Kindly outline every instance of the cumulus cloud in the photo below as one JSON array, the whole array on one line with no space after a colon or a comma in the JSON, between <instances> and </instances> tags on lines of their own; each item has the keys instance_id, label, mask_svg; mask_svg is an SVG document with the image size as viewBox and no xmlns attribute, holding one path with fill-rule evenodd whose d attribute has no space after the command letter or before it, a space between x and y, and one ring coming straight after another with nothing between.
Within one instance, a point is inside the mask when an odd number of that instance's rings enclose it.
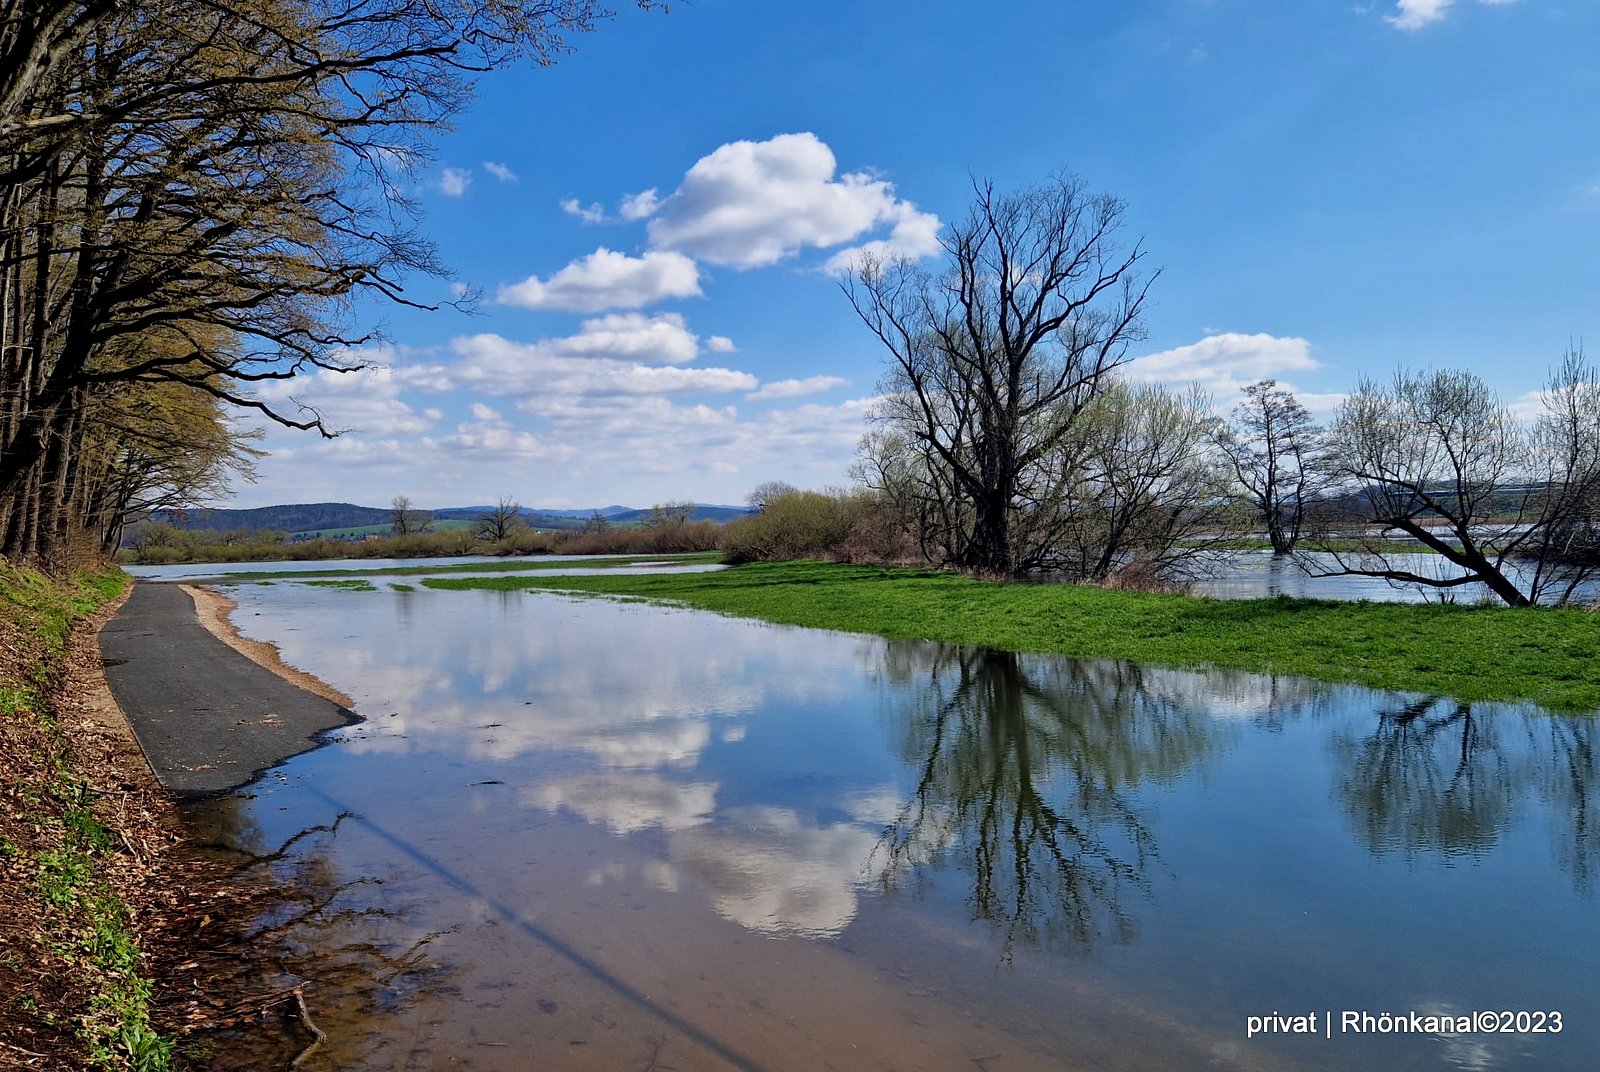
<instances>
[{"instance_id":1,"label":"cumulus cloud","mask_svg":"<svg viewBox=\"0 0 1600 1072\"><path fill-rule=\"evenodd\" d=\"M837 162L832 150L811 132L780 135L763 142L739 141L724 145L694 163L675 192L655 205L648 231L653 246L680 251L713 264L747 268L773 264L806 248L826 248L852 241L877 227L891 224L909 250L920 248L930 228L937 229L937 220L896 197L893 184L859 171L836 176Z\"/></svg>"},{"instance_id":2,"label":"cumulus cloud","mask_svg":"<svg viewBox=\"0 0 1600 1072\"><path fill-rule=\"evenodd\" d=\"M303 409L321 414L329 427L374 435L409 435L424 432L436 425L443 415L436 408L416 408L399 397L406 389L438 386L437 370L418 368L400 370L379 366L344 373L320 370L287 380L265 381L255 389L256 398L291 416ZM347 361L392 359L393 351L385 349L361 354L345 353Z\"/></svg>"},{"instance_id":3,"label":"cumulus cloud","mask_svg":"<svg viewBox=\"0 0 1600 1072\"><path fill-rule=\"evenodd\" d=\"M651 188L636 194L626 195L620 200L619 213L624 221L636 221L648 218L654 214L659 206L660 199L656 188Z\"/></svg>"},{"instance_id":4,"label":"cumulus cloud","mask_svg":"<svg viewBox=\"0 0 1600 1072\"><path fill-rule=\"evenodd\" d=\"M756 377L741 371L716 367L679 368L699 355L698 341L675 313L648 318L634 313L587 320L577 335L521 344L490 333L456 340L453 346L460 359L451 371L458 382L493 395L529 395L559 406L585 397L618 397L747 391L758 387Z\"/></svg>"},{"instance_id":5,"label":"cumulus cloud","mask_svg":"<svg viewBox=\"0 0 1600 1072\"><path fill-rule=\"evenodd\" d=\"M441 173L436 185L437 189L446 197L459 198L466 193L472 181L472 175L470 171L465 169L446 167Z\"/></svg>"},{"instance_id":6,"label":"cumulus cloud","mask_svg":"<svg viewBox=\"0 0 1600 1072\"><path fill-rule=\"evenodd\" d=\"M936 214L922 212L906 202L900 202L896 209L894 226L887 239L875 240L856 247L840 251L829 258L824 267L829 274L844 275L855 269L866 256L881 263L903 258L916 259L937 254L941 248L938 237L941 224Z\"/></svg>"},{"instance_id":7,"label":"cumulus cloud","mask_svg":"<svg viewBox=\"0 0 1600 1072\"><path fill-rule=\"evenodd\" d=\"M702 296L698 267L691 258L671 251L651 251L637 258L602 247L587 256L571 262L546 280L533 275L520 282L499 288L498 302L526 308L580 312L639 308L669 299Z\"/></svg>"},{"instance_id":8,"label":"cumulus cloud","mask_svg":"<svg viewBox=\"0 0 1600 1072\"><path fill-rule=\"evenodd\" d=\"M504 164L492 161L483 161L483 167L488 173L502 183L514 183L519 181L519 177L511 168Z\"/></svg>"},{"instance_id":9,"label":"cumulus cloud","mask_svg":"<svg viewBox=\"0 0 1600 1072\"><path fill-rule=\"evenodd\" d=\"M728 353L736 351L737 347L732 340L724 336L714 335L707 339L707 349L712 352Z\"/></svg>"},{"instance_id":10,"label":"cumulus cloud","mask_svg":"<svg viewBox=\"0 0 1600 1072\"><path fill-rule=\"evenodd\" d=\"M819 375L800 379L788 379L770 382L762 385L758 390L747 396L751 400L767 400L789 398L818 393L848 384L848 380L835 376Z\"/></svg>"},{"instance_id":11,"label":"cumulus cloud","mask_svg":"<svg viewBox=\"0 0 1600 1072\"><path fill-rule=\"evenodd\" d=\"M606 216L603 209L597 202L585 206L577 198L569 197L559 202L562 211L578 218L587 224L595 224L604 222Z\"/></svg>"},{"instance_id":12,"label":"cumulus cloud","mask_svg":"<svg viewBox=\"0 0 1600 1072\"><path fill-rule=\"evenodd\" d=\"M1177 384L1197 383L1215 394L1230 392L1264 378L1276 378L1288 372L1316 370L1320 365L1311 357L1309 341L1295 337L1277 337L1263 333L1253 334L1223 333L1209 336L1195 343L1135 359L1118 370L1123 377L1132 381Z\"/></svg>"},{"instance_id":13,"label":"cumulus cloud","mask_svg":"<svg viewBox=\"0 0 1600 1072\"><path fill-rule=\"evenodd\" d=\"M1395 13L1384 17L1386 22L1398 29L1408 31L1418 30L1444 19L1455 4L1455 0L1398 0ZM1480 4L1488 6L1503 6L1518 2L1518 0L1479 0Z\"/></svg>"}]
</instances>

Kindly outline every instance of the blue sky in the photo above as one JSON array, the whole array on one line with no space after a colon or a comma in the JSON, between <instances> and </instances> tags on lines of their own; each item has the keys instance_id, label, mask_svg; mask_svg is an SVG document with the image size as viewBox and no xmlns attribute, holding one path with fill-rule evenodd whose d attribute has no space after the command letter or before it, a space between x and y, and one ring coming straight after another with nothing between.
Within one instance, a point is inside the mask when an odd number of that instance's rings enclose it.
<instances>
[{"instance_id":1,"label":"blue sky","mask_svg":"<svg viewBox=\"0 0 1600 1072\"><path fill-rule=\"evenodd\" d=\"M1591 0L1023 0L999 6L949 0L693 0L665 14L623 10L553 68L494 71L416 179L425 232L437 242L452 278L412 280L418 300L448 300L453 285L481 292L476 314L362 308L362 323L383 323L389 342L363 355L384 367L353 376L316 375L260 393L314 404L347 433L332 442L272 429L257 484L235 487L236 506L333 499L381 506L400 493L423 507L482 503L507 494L528 505L581 507L685 499L734 503L766 479L814 487L844 483L884 359L838 288L839 268L864 247L938 259L938 228L966 214L975 176L1015 189L1065 170L1127 202L1125 242L1140 241L1159 270L1130 377L1205 385L1225 412L1238 386L1273 375L1325 414L1361 375L1385 376L1399 366L1472 368L1513 401L1534 392L1565 347L1600 328L1600 7Z\"/></svg>"}]
</instances>

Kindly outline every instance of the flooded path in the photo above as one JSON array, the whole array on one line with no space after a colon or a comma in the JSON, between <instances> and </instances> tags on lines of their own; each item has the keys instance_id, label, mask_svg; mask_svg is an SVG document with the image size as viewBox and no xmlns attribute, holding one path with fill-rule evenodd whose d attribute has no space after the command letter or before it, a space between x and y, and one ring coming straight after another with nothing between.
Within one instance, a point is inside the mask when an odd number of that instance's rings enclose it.
<instances>
[{"instance_id":1,"label":"flooded path","mask_svg":"<svg viewBox=\"0 0 1600 1072\"><path fill-rule=\"evenodd\" d=\"M315 911L285 912L283 932L313 962L362 968L304 972L307 1002L327 1038L301 1068L804 1069L1585 1069L1596 1044L1600 790L1592 720L1238 674L1187 673L798 630L670 608L529 592L354 591L284 584L234 588L241 629L351 696L364 719L239 794L190 809L202 836L264 854L316 826L273 865ZM1563 1010L1562 1035L1246 1036L1247 1016L1294 1010L1442 1011L1500 1007ZM215 1067L251 1067L246 1043Z\"/></svg>"}]
</instances>

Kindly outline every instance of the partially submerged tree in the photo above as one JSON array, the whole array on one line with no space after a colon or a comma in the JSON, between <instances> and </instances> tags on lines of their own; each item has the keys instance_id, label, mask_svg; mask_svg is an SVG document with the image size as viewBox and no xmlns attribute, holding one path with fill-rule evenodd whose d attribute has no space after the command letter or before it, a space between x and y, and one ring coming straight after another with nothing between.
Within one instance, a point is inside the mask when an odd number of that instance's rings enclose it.
<instances>
[{"instance_id":1,"label":"partially submerged tree","mask_svg":"<svg viewBox=\"0 0 1600 1072\"><path fill-rule=\"evenodd\" d=\"M902 492L917 497L915 515L927 526L923 540L954 566L1010 576L1042 567L1045 550L1029 526L1054 477L1048 460L1084 409L1104 389L1131 342L1141 338L1140 316L1150 279L1139 277L1140 248L1117 245L1124 207L1115 197L1088 194L1082 181L1064 175L1014 194L999 194L989 182L978 183L972 214L940 237L948 263L938 276L909 261L863 260L844 288L859 315L891 355L884 402L875 414L880 443L894 443L901 454L893 464L907 470Z\"/></svg>"},{"instance_id":2,"label":"partially submerged tree","mask_svg":"<svg viewBox=\"0 0 1600 1072\"><path fill-rule=\"evenodd\" d=\"M1388 385L1365 380L1345 402L1329 435L1336 473L1344 482L1343 511L1317 544L1334 555L1335 573L1373 576L1445 592L1480 583L1507 605L1569 601L1600 568L1593 541L1600 528L1600 388L1593 365L1575 348L1552 373L1542 397L1543 412L1530 421L1519 418L1478 376L1462 371L1398 372ZM1411 539L1455 569L1435 573L1397 554L1384 543L1397 535Z\"/></svg>"},{"instance_id":3,"label":"partially submerged tree","mask_svg":"<svg viewBox=\"0 0 1600 1072\"><path fill-rule=\"evenodd\" d=\"M1325 488L1326 478L1322 464L1322 430L1290 390L1269 378L1245 387L1245 398L1233 408L1230 423L1219 427L1218 446L1264 529L1275 555L1292 553L1302 534L1309 509Z\"/></svg>"}]
</instances>

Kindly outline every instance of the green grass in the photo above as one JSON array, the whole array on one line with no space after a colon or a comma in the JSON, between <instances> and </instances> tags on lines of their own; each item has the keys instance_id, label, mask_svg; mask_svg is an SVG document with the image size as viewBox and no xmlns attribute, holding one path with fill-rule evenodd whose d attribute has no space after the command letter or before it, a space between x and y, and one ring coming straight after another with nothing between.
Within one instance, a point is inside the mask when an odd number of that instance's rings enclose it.
<instances>
[{"instance_id":1,"label":"green grass","mask_svg":"<svg viewBox=\"0 0 1600 1072\"><path fill-rule=\"evenodd\" d=\"M520 572L572 568L615 568L648 563L678 564L717 563L723 558L719 552L694 552L675 554L620 556L551 560L527 560L511 561L489 558L448 565L416 565L392 567L362 568L358 566L310 570L252 571L221 572L216 576L261 583L267 580L363 576L503 572Z\"/></svg>"},{"instance_id":2,"label":"green grass","mask_svg":"<svg viewBox=\"0 0 1600 1072\"><path fill-rule=\"evenodd\" d=\"M1600 614L1579 609L1520 609L1288 599L1229 601L1063 585L1001 584L930 571L795 562L752 564L712 573L644 576L429 578L421 583L435 589L550 589L675 602L696 608L788 624L1076 657L1130 659L1171 666L1214 666L1482 700L1531 701L1561 711L1600 711Z\"/></svg>"},{"instance_id":3,"label":"green grass","mask_svg":"<svg viewBox=\"0 0 1600 1072\"><path fill-rule=\"evenodd\" d=\"M62 657L75 622L121 593L129 578L117 570L60 580L0 563L0 613L23 645L18 662L6 664L8 678L0 681L0 717L36 720L44 732L46 754L37 768L2 772L16 796L40 813L32 819L43 836L30 848L6 841L0 854L12 859L28 858L34 873L32 894L54 913L56 933L70 936L66 941L50 940L51 954L65 965L86 964L94 982L77 1017L78 1035L90 1066L132 1072L163 1072L174 1067L172 1042L152 1029L149 1017L151 984L139 974L141 956L125 906L96 866L113 845L112 833L94 812L95 793L73 769L71 744L52 707L62 679Z\"/></svg>"},{"instance_id":4,"label":"green grass","mask_svg":"<svg viewBox=\"0 0 1600 1072\"><path fill-rule=\"evenodd\" d=\"M307 586L331 588L350 591L359 591L366 592L377 591L376 586L369 581L357 578L350 578L346 579L313 579L296 582Z\"/></svg>"}]
</instances>

